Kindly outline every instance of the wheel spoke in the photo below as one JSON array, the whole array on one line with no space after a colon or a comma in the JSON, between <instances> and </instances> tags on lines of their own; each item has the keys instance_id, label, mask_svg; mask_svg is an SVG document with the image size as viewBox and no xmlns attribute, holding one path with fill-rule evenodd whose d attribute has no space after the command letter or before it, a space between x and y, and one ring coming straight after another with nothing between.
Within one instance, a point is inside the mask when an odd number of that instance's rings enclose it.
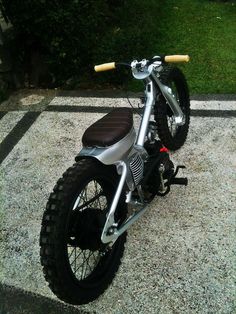
<instances>
[{"instance_id":1,"label":"wheel spoke","mask_svg":"<svg viewBox=\"0 0 236 314\"><path fill-rule=\"evenodd\" d=\"M86 193L87 195L87 185L82 192L82 194L81 198L84 204L85 201L86 203L87 198Z\"/></svg>"},{"instance_id":2,"label":"wheel spoke","mask_svg":"<svg viewBox=\"0 0 236 314\"><path fill-rule=\"evenodd\" d=\"M68 257L70 260L70 258L72 255L75 249L74 247L73 249Z\"/></svg>"},{"instance_id":3,"label":"wheel spoke","mask_svg":"<svg viewBox=\"0 0 236 314\"><path fill-rule=\"evenodd\" d=\"M98 195L98 191L97 182L95 181L93 181L94 186L95 190L95 195L97 196ZM95 200L94 204L97 208L98 204L97 206L98 202L99 197Z\"/></svg>"},{"instance_id":4,"label":"wheel spoke","mask_svg":"<svg viewBox=\"0 0 236 314\"><path fill-rule=\"evenodd\" d=\"M97 265L101 257L99 254L95 255L95 252L87 250L81 250L79 254L77 256L76 251L76 247L72 252L70 256L73 254L74 254L74 259L70 265L72 268L75 275L77 275L77 273L81 268L80 275L80 280L83 280L88 275L87 272L92 273L92 272ZM76 262L81 255L82 257L82 262L78 265Z\"/></svg>"},{"instance_id":5,"label":"wheel spoke","mask_svg":"<svg viewBox=\"0 0 236 314\"><path fill-rule=\"evenodd\" d=\"M100 201L100 196L98 199L98 206L101 211L102 209Z\"/></svg>"},{"instance_id":6,"label":"wheel spoke","mask_svg":"<svg viewBox=\"0 0 236 314\"><path fill-rule=\"evenodd\" d=\"M86 251L86 250L81 252L83 252L83 257L84 257L82 265L81 277L80 278L81 280L85 278L86 274L87 265L86 260L87 262Z\"/></svg>"},{"instance_id":7,"label":"wheel spoke","mask_svg":"<svg viewBox=\"0 0 236 314\"><path fill-rule=\"evenodd\" d=\"M74 269L76 269L76 262L77 258L76 253L76 249L75 247L74 254L75 252L74 257L75 255L74 260Z\"/></svg>"},{"instance_id":8,"label":"wheel spoke","mask_svg":"<svg viewBox=\"0 0 236 314\"><path fill-rule=\"evenodd\" d=\"M76 253L76 246L74 251L73 249L71 256L72 256L72 255L75 251L75 255L74 253L75 257L71 264L70 263L71 268L76 262L76 259L81 255L83 251L81 251L78 255L77 257Z\"/></svg>"},{"instance_id":9,"label":"wheel spoke","mask_svg":"<svg viewBox=\"0 0 236 314\"><path fill-rule=\"evenodd\" d=\"M86 258L86 251L83 251L83 259L84 257L82 267L81 278L82 280L85 276L86 268L86 262L85 264Z\"/></svg>"},{"instance_id":10,"label":"wheel spoke","mask_svg":"<svg viewBox=\"0 0 236 314\"><path fill-rule=\"evenodd\" d=\"M93 203L102 196L104 196L103 192L100 193L88 201L85 202L81 205L76 208L76 210L79 210L83 208L88 207L88 205L92 204Z\"/></svg>"},{"instance_id":11,"label":"wheel spoke","mask_svg":"<svg viewBox=\"0 0 236 314\"><path fill-rule=\"evenodd\" d=\"M87 260L87 266L89 266L90 273L91 271L92 273L92 269L89 263L89 260L90 258L93 254L93 252L90 252L88 257Z\"/></svg>"},{"instance_id":12,"label":"wheel spoke","mask_svg":"<svg viewBox=\"0 0 236 314\"><path fill-rule=\"evenodd\" d=\"M89 267L89 271L92 272L93 270L91 266L90 265L89 261L91 256L93 256L94 253L92 251L88 251L88 257L87 254L87 250L81 252L83 252L83 260L81 264L77 267L75 272L77 273L80 268L82 268L80 276L80 279L84 279L84 278L86 275L87 271L87 267Z\"/></svg>"},{"instance_id":13,"label":"wheel spoke","mask_svg":"<svg viewBox=\"0 0 236 314\"><path fill-rule=\"evenodd\" d=\"M87 267L88 265L91 270L91 268L89 264L89 258L91 257L92 253L91 251L90 251L87 258L86 257L85 266L85 276L86 274Z\"/></svg>"}]
</instances>

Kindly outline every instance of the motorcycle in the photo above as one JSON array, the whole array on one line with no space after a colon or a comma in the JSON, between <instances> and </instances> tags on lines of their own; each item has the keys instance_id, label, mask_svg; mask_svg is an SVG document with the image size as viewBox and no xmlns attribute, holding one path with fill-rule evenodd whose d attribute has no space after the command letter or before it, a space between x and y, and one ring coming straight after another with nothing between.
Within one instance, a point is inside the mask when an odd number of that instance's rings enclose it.
<instances>
[{"instance_id":1,"label":"motorcycle","mask_svg":"<svg viewBox=\"0 0 236 314\"><path fill-rule=\"evenodd\" d=\"M45 276L52 291L63 301L73 304L84 304L92 301L104 292L112 281L120 265L126 240L127 230L148 208L148 204L157 196L163 196L169 193L172 184L187 185L187 178L177 178L178 171L185 166L179 166L175 168L168 154L168 149L173 150L179 149L184 143L188 132L190 117L190 103L187 83L183 74L177 67L170 67L166 63L177 62L189 62L189 56L181 55L172 56L156 56L148 60L144 59L140 61L135 60L130 63L108 63L96 66L94 71L99 72L120 68L124 66L130 68L135 79L144 81L145 87L145 96L142 117L137 134L134 127L132 110L128 108L116 108L85 130L82 139L83 147L75 159L75 164L66 171L58 181L50 195L43 217L40 238L40 248L41 262ZM132 208L132 212L128 214L128 207Z\"/></svg>"}]
</instances>

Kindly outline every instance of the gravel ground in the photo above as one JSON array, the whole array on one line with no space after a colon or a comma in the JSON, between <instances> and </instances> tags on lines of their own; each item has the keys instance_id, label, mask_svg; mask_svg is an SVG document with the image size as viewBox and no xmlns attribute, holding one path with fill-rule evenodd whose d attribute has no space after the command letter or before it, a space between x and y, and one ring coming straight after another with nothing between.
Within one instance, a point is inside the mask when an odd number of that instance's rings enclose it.
<instances>
[{"instance_id":1,"label":"gravel ground","mask_svg":"<svg viewBox=\"0 0 236 314\"><path fill-rule=\"evenodd\" d=\"M0 121L0 143L8 134L19 120L24 116L24 112L21 112L13 111L11 112L10 112L4 116L3 117Z\"/></svg>"},{"instance_id":2,"label":"gravel ground","mask_svg":"<svg viewBox=\"0 0 236 314\"><path fill-rule=\"evenodd\" d=\"M93 313L189 313L236 313L236 291L235 280L236 275L235 214L235 203L236 163L235 118L192 118L189 137L184 147L172 156L175 163L184 164L188 168L183 172L189 179L188 187L173 187L170 194L163 198L155 198L145 215L130 229L123 262L110 288L97 300L90 304L78 307L78 311ZM1 165L0 172L1 183L0 216L0 283L11 285L57 300L48 288L43 276L39 260L39 247L38 242L41 219L47 198L56 181L73 162L74 157L81 148L80 137L87 126L102 116L102 114L80 113L61 113L43 112Z\"/></svg>"}]
</instances>

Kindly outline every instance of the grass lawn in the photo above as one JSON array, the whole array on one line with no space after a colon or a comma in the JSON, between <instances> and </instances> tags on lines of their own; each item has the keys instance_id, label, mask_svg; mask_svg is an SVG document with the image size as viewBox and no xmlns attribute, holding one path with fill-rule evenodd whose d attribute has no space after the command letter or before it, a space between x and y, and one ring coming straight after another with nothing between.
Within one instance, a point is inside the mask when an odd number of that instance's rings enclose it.
<instances>
[{"instance_id":1,"label":"grass lawn","mask_svg":"<svg viewBox=\"0 0 236 314\"><path fill-rule=\"evenodd\" d=\"M150 29L150 32L157 32L157 40L153 45L153 53L168 54L189 54L191 58L191 63L180 66L186 75L190 88L191 94L224 93L236 93L236 2L231 0L227 2L204 0L165 0L155 21L151 21L150 26L156 29Z\"/></svg>"}]
</instances>

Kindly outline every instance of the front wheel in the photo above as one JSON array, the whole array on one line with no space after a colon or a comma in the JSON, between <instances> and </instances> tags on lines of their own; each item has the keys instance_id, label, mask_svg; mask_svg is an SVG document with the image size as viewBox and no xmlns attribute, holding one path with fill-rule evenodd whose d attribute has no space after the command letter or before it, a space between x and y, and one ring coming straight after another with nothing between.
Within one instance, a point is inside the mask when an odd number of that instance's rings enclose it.
<instances>
[{"instance_id":1,"label":"front wheel","mask_svg":"<svg viewBox=\"0 0 236 314\"><path fill-rule=\"evenodd\" d=\"M160 95L155 104L155 108L154 112L155 118L157 125L157 129L159 137L163 145L169 149L174 151L180 148L185 143L187 136L189 127L190 119L190 104L188 86L185 78L181 70L175 67L166 66L163 70L160 75L161 82L171 88L172 92L180 107L184 115L184 124L180 126L176 125L173 113L165 99L163 95Z\"/></svg>"},{"instance_id":2,"label":"front wheel","mask_svg":"<svg viewBox=\"0 0 236 314\"><path fill-rule=\"evenodd\" d=\"M120 264L123 255L126 238L126 232L120 236L112 247L107 246L101 242L101 234L116 188L118 180L118 176L115 170L112 166L105 166L94 160L87 159L79 161L66 171L61 179L59 179L51 194L43 217L40 237L41 255L41 261L46 279L52 291L63 301L73 304L82 304L87 303L97 298L108 286L111 282ZM122 197L115 215L115 219L118 224L122 222L126 216L126 205Z\"/></svg>"}]
</instances>

